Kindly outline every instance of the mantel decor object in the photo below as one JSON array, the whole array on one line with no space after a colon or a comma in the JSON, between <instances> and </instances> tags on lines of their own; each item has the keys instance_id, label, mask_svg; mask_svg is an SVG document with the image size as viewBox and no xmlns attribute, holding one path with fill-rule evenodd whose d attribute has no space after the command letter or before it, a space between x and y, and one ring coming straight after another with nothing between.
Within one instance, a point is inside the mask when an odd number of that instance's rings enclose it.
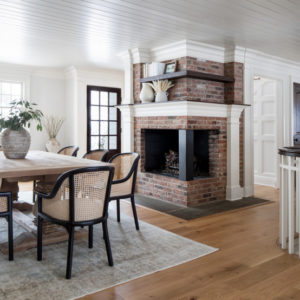
<instances>
[{"instance_id":1,"label":"mantel decor object","mask_svg":"<svg viewBox=\"0 0 300 300\"><path fill-rule=\"evenodd\" d=\"M31 121L35 120L37 123L36 129L40 131L42 130L41 119L43 114L40 110L35 108L36 104L25 100L21 100L17 101L12 101L9 114L5 117L1 116L0 119L0 130L3 130L1 137L1 142L4 154L6 158L11 159L23 159L27 154L29 150L31 141L31 137L29 131L24 128L30 128L31 124Z\"/></svg>"},{"instance_id":2,"label":"mantel decor object","mask_svg":"<svg viewBox=\"0 0 300 300\"><path fill-rule=\"evenodd\" d=\"M142 103L146 103L153 102L154 98L154 94L153 89L152 89L150 84L148 83L142 83L142 89L140 93L139 97Z\"/></svg>"},{"instance_id":3,"label":"mantel decor object","mask_svg":"<svg viewBox=\"0 0 300 300\"><path fill-rule=\"evenodd\" d=\"M153 83L149 85L155 90L156 94L155 98L155 102L164 102L168 101L168 95L167 90L172 87L174 86L171 82L167 80L162 80L164 81L153 81Z\"/></svg>"},{"instance_id":4,"label":"mantel decor object","mask_svg":"<svg viewBox=\"0 0 300 300\"><path fill-rule=\"evenodd\" d=\"M64 118L51 115L49 116L45 116L43 119L42 123L48 135L49 139L46 144L46 150L49 152L57 153L57 152L60 148L60 144L57 140L56 138L63 124L64 120Z\"/></svg>"},{"instance_id":5,"label":"mantel decor object","mask_svg":"<svg viewBox=\"0 0 300 300\"><path fill-rule=\"evenodd\" d=\"M165 64L164 74L165 72L165 74L172 73L176 72L177 62L176 60Z\"/></svg>"}]
</instances>

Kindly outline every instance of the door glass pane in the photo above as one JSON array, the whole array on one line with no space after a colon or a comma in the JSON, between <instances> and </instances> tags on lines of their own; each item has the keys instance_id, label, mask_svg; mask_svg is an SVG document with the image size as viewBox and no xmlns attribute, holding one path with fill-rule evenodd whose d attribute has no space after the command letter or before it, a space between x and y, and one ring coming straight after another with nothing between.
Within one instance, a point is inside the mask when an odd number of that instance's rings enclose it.
<instances>
[{"instance_id":1,"label":"door glass pane","mask_svg":"<svg viewBox=\"0 0 300 300\"><path fill-rule=\"evenodd\" d=\"M103 105L107 106L108 104L108 92L101 92L101 96L100 99L101 105Z\"/></svg>"},{"instance_id":2,"label":"door glass pane","mask_svg":"<svg viewBox=\"0 0 300 300\"><path fill-rule=\"evenodd\" d=\"M115 136L110 136L109 138L109 142L110 150L114 150L117 149L117 137Z\"/></svg>"},{"instance_id":3,"label":"door glass pane","mask_svg":"<svg viewBox=\"0 0 300 300\"><path fill-rule=\"evenodd\" d=\"M99 148L99 136L91 136L91 150L94 150Z\"/></svg>"},{"instance_id":4,"label":"door glass pane","mask_svg":"<svg viewBox=\"0 0 300 300\"><path fill-rule=\"evenodd\" d=\"M109 112L110 121L111 120L117 120L117 108L113 107L110 107Z\"/></svg>"},{"instance_id":5,"label":"door glass pane","mask_svg":"<svg viewBox=\"0 0 300 300\"><path fill-rule=\"evenodd\" d=\"M100 148L103 149L108 149L108 137L106 136L101 136L100 139Z\"/></svg>"},{"instance_id":6,"label":"door glass pane","mask_svg":"<svg viewBox=\"0 0 300 300\"><path fill-rule=\"evenodd\" d=\"M101 116L101 120L108 120L108 107L101 107L100 112Z\"/></svg>"},{"instance_id":7,"label":"door glass pane","mask_svg":"<svg viewBox=\"0 0 300 300\"><path fill-rule=\"evenodd\" d=\"M91 104L94 105L99 105L99 92L97 91L91 91Z\"/></svg>"},{"instance_id":8,"label":"door glass pane","mask_svg":"<svg viewBox=\"0 0 300 300\"><path fill-rule=\"evenodd\" d=\"M91 106L91 119L94 120L99 120L99 107L97 106Z\"/></svg>"},{"instance_id":9,"label":"door glass pane","mask_svg":"<svg viewBox=\"0 0 300 300\"><path fill-rule=\"evenodd\" d=\"M100 131L101 135L107 135L108 133L108 122L106 121L101 121L100 124Z\"/></svg>"},{"instance_id":10,"label":"door glass pane","mask_svg":"<svg viewBox=\"0 0 300 300\"><path fill-rule=\"evenodd\" d=\"M99 135L99 122L95 121L91 121L91 135Z\"/></svg>"},{"instance_id":11,"label":"door glass pane","mask_svg":"<svg viewBox=\"0 0 300 300\"><path fill-rule=\"evenodd\" d=\"M109 105L112 106L118 105L117 104L117 93L109 93L110 101Z\"/></svg>"},{"instance_id":12,"label":"door glass pane","mask_svg":"<svg viewBox=\"0 0 300 300\"><path fill-rule=\"evenodd\" d=\"M112 135L116 135L117 133L117 122L110 122L109 125L109 134Z\"/></svg>"}]
</instances>

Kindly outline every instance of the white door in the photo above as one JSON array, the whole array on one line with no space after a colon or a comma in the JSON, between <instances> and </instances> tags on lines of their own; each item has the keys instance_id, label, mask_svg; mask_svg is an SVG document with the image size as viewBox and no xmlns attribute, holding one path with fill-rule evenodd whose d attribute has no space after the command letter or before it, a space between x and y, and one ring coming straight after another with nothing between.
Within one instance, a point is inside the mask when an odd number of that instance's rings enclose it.
<instances>
[{"instance_id":1,"label":"white door","mask_svg":"<svg viewBox=\"0 0 300 300\"><path fill-rule=\"evenodd\" d=\"M276 123L277 87L277 83L275 80L264 78L254 79L254 155L254 183L257 184L272 186L277 187L277 128Z\"/></svg>"}]
</instances>

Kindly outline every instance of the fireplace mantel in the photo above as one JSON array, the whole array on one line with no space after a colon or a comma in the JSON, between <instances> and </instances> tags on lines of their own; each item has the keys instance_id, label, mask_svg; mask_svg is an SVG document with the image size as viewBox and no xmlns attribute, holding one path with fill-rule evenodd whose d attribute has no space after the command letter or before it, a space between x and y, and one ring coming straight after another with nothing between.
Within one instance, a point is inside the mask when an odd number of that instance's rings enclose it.
<instances>
[{"instance_id":1,"label":"fireplace mantel","mask_svg":"<svg viewBox=\"0 0 300 300\"><path fill-rule=\"evenodd\" d=\"M242 198L244 193L243 189L240 185L239 158L240 148L239 121L242 111L247 107L246 105L224 104L209 103L192 101L170 101L168 102L156 103L136 104L120 105L116 107L120 110L122 115L121 119L122 135L122 151L129 152L134 150L134 117L157 117L164 116L169 117L173 116L200 117L207 117L226 118L227 122L227 179L226 196L227 200L237 200Z\"/></svg>"},{"instance_id":2,"label":"fireplace mantel","mask_svg":"<svg viewBox=\"0 0 300 300\"><path fill-rule=\"evenodd\" d=\"M236 114L240 115L241 112L245 109L245 105L226 104L208 103L204 102L188 101L170 101L166 102L162 102L158 103L155 102L139 104L135 104L121 105L117 106L123 114L130 114L134 117L169 116L190 116L213 117L228 117L229 115Z\"/></svg>"}]
</instances>

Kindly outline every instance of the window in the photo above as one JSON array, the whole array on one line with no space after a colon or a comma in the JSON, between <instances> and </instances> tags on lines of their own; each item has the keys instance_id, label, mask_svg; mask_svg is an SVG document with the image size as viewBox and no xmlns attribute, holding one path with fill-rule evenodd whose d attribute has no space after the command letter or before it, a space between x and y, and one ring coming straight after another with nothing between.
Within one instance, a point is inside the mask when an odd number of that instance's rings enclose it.
<instances>
[{"instance_id":1,"label":"window","mask_svg":"<svg viewBox=\"0 0 300 300\"><path fill-rule=\"evenodd\" d=\"M87 145L88 151L98 149L108 149L112 154L120 152L120 118L118 110L115 106L120 104L121 96L121 89L112 88L88 86L87 91L87 102L88 110L87 108L88 120Z\"/></svg>"},{"instance_id":2,"label":"window","mask_svg":"<svg viewBox=\"0 0 300 300\"><path fill-rule=\"evenodd\" d=\"M10 82L0 81L0 112L2 116L7 116L9 112L10 103L14 100L18 100L23 98L23 84L20 82Z\"/></svg>"}]
</instances>

